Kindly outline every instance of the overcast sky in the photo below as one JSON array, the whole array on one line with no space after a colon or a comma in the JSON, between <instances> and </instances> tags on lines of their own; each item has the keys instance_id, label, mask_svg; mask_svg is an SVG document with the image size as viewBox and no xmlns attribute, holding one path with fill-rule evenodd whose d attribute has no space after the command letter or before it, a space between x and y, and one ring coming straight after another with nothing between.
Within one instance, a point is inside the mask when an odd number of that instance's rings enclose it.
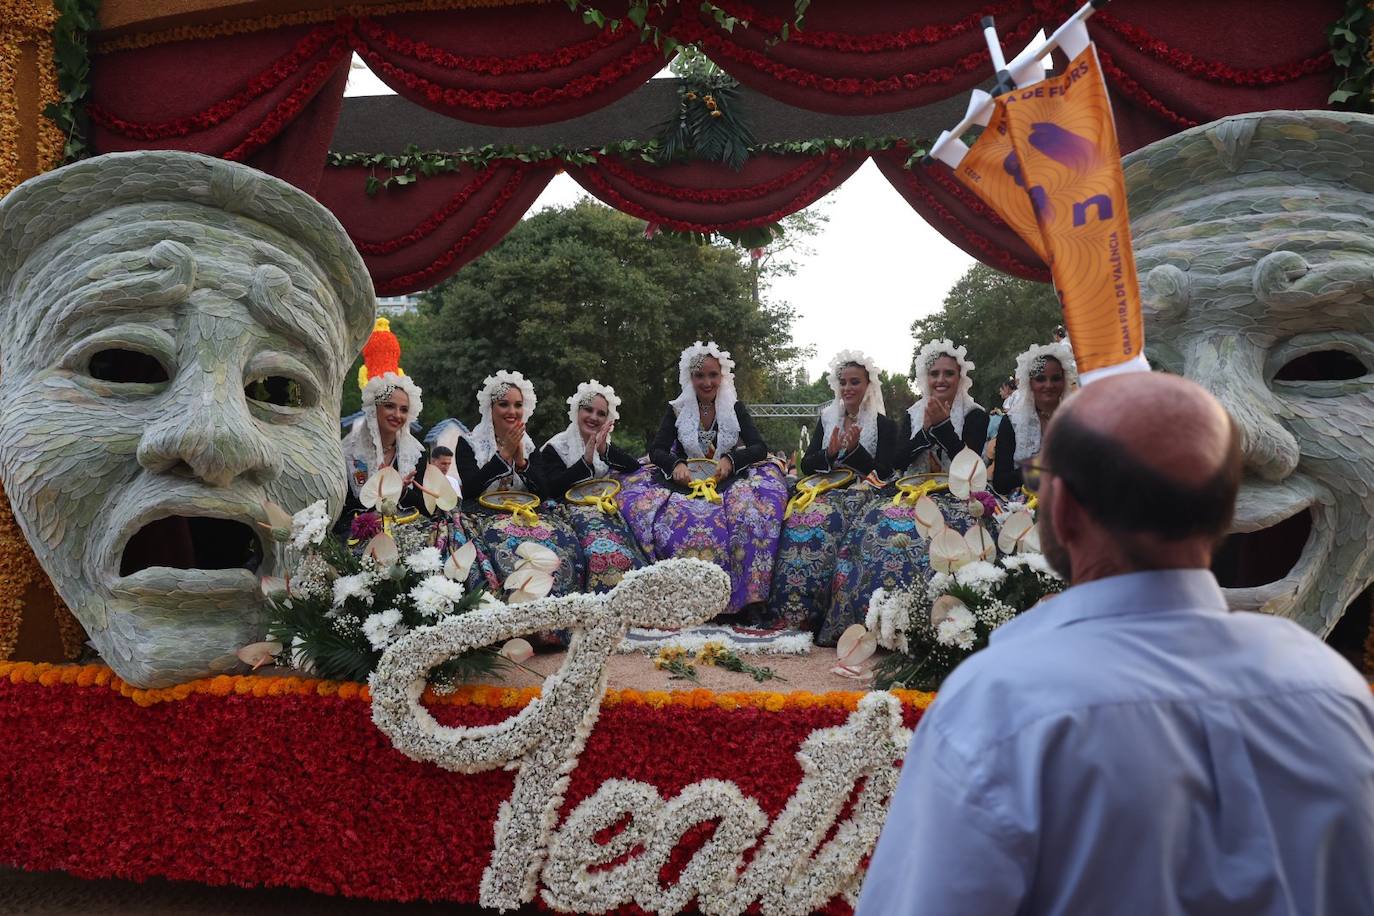
<instances>
[{"instance_id":1,"label":"overcast sky","mask_svg":"<svg viewBox=\"0 0 1374 916\"><path fill-rule=\"evenodd\" d=\"M909 328L913 319L937 311L946 292L975 261L922 221L872 163L866 163L855 175L816 204L830 217L823 230L808 242L815 253L799 262L796 276L777 279L771 295L791 303L799 315L792 332L798 345L815 347L816 355L807 362L812 377L820 376L833 353L843 349L863 349L886 371L907 372L914 347ZM567 206L586 194L569 176L559 174L530 209L531 214L549 206ZM349 78L348 95L390 93L356 58Z\"/></svg>"}]
</instances>

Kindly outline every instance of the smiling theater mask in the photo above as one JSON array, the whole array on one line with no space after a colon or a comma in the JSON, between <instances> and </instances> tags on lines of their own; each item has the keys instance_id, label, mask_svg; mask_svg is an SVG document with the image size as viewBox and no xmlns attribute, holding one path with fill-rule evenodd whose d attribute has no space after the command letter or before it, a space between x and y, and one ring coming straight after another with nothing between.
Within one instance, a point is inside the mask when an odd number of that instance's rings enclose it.
<instances>
[{"instance_id":1,"label":"smiling theater mask","mask_svg":"<svg viewBox=\"0 0 1374 916\"><path fill-rule=\"evenodd\" d=\"M322 498L337 513L345 487L338 423L342 377L372 327L375 303L371 281L344 230L327 210L295 187L241 165L191 154L150 150L97 157L33 178L0 201L0 287L5 333L0 339L0 476L20 526L44 568L106 662L130 684L154 688L220 672L237 664L236 649L262 637L267 617L259 577L281 573L281 560L260 523L267 499L293 512Z\"/></svg>"},{"instance_id":2,"label":"smiling theater mask","mask_svg":"<svg viewBox=\"0 0 1374 916\"><path fill-rule=\"evenodd\" d=\"M1264 611L1293 619L1320 636L1329 633L1352 600L1374 580L1374 207L1374 117L1347 113L1275 111L1229 118L1177 134L1133 153L1124 162L1143 299L1147 354L1158 369L1188 376L1219 397L1241 429L1246 473L1231 536L1219 551L1214 567L1232 608Z\"/></svg>"}]
</instances>

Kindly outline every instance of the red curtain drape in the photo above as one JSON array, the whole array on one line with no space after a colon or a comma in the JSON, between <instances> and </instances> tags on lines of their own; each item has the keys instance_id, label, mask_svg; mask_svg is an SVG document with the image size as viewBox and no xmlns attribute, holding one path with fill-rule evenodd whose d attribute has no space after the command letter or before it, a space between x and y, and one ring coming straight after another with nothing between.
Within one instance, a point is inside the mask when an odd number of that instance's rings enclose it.
<instances>
[{"instance_id":1,"label":"red curtain drape","mask_svg":"<svg viewBox=\"0 0 1374 916\"><path fill-rule=\"evenodd\" d=\"M1048 267L996 214L957 180L948 166L938 162L907 169L903 167L909 151L894 149L875 154L873 158L881 172L918 214L947 239L973 257L990 266L1014 276L1047 283L1051 277Z\"/></svg>"},{"instance_id":2,"label":"red curtain drape","mask_svg":"<svg viewBox=\"0 0 1374 916\"><path fill-rule=\"evenodd\" d=\"M217 38L161 44L97 56L88 111L91 121L91 144L98 153L155 148L204 153L250 164L310 191L318 184L341 104L349 58L348 42L331 26L305 26Z\"/></svg>"},{"instance_id":3,"label":"red curtain drape","mask_svg":"<svg viewBox=\"0 0 1374 916\"><path fill-rule=\"evenodd\" d=\"M1324 109L1333 86L1335 65L1329 53L1327 31L1343 12L1342 0L1261 0L1199 3L1194 0L1115 0L1088 21L1111 93L1122 154L1183 129L1233 114L1276 109ZM1079 4L1073 0L1057 0L1048 21L1055 23Z\"/></svg>"},{"instance_id":4,"label":"red curtain drape","mask_svg":"<svg viewBox=\"0 0 1374 916\"><path fill-rule=\"evenodd\" d=\"M498 160L481 169L466 169L425 178L411 185L385 188L372 197L365 194L367 167L328 167L316 197L338 217L363 256L379 295L398 295L430 288L496 244L520 219L558 171L557 163L524 163L513 160Z\"/></svg>"},{"instance_id":5,"label":"red curtain drape","mask_svg":"<svg viewBox=\"0 0 1374 916\"><path fill-rule=\"evenodd\" d=\"M587 191L614 208L674 230L701 232L742 230L766 225L808 206L845 181L862 163L867 155L832 152L818 156L763 154L751 157L738 172L718 163L695 161L661 166L612 156L601 156L595 165L568 167L569 174Z\"/></svg>"},{"instance_id":6,"label":"red curtain drape","mask_svg":"<svg viewBox=\"0 0 1374 916\"><path fill-rule=\"evenodd\" d=\"M792 31L787 42L768 43L784 23L794 17L794 0L715 0L727 13L758 23L758 27L723 29L706 13L679 26L679 36L700 42L709 56L743 84L792 106L835 114L870 114L894 112L946 99L987 81L991 75L989 57L979 23L984 15L994 15L1006 45L1023 46L1041 22L1034 3L1023 0L948 0L939 4L864 0L810 4L801 31Z\"/></svg>"},{"instance_id":7,"label":"red curtain drape","mask_svg":"<svg viewBox=\"0 0 1374 916\"><path fill-rule=\"evenodd\" d=\"M352 44L376 75L401 95L431 110L470 122L510 127L543 124L581 116L611 103L633 91L666 65L662 50L641 39L640 30L624 17L627 1L596 4L609 17L622 17L617 30L584 24L580 13L570 11L564 2L360 18L350 31ZM680 11L673 4L665 14L652 7L650 21L668 29Z\"/></svg>"}]
</instances>

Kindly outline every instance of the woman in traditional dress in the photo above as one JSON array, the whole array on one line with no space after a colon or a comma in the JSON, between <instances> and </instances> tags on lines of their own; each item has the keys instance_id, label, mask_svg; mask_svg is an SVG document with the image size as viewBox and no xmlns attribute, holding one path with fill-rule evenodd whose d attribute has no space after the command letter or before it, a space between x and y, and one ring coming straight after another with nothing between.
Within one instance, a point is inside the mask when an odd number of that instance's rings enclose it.
<instances>
[{"instance_id":1,"label":"woman in traditional dress","mask_svg":"<svg viewBox=\"0 0 1374 916\"><path fill-rule=\"evenodd\" d=\"M834 645L847 626L864 621L870 596L878 588L890 589L908 586L930 575L927 542L915 525L914 502L903 499L895 503L890 496L870 502L862 517L852 524L843 539L837 556L833 603L816 639L820 645ZM916 355L914 380L919 397L908 411L908 430L898 448L897 471L898 475L948 472L952 458L966 448L981 456L986 442L988 413L970 397L974 364L967 359L967 349L944 339L926 343ZM930 494L941 510L948 526L962 533L980 520L970 515L967 503L938 491Z\"/></svg>"},{"instance_id":2,"label":"woman in traditional dress","mask_svg":"<svg viewBox=\"0 0 1374 916\"><path fill-rule=\"evenodd\" d=\"M406 549L422 544L437 547L443 557L472 539L454 513L426 507L423 489L427 466L425 446L411 432L411 423L419 417L422 407L421 390L408 376L388 372L371 378L362 390L362 416L342 442L349 482L343 511L334 531L343 541L355 541L354 549L362 551L364 542L383 529L379 516L363 506L359 496L366 482L386 466L401 473L404 489L398 503L398 517L418 516L393 530L399 547ZM489 560L480 553L470 568L467 586L494 588L497 584Z\"/></svg>"},{"instance_id":3,"label":"woman in traditional dress","mask_svg":"<svg viewBox=\"0 0 1374 916\"><path fill-rule=\"evenodd\" d=\"M419 415L422 407L421 390L408 376L388 372L370 379L362 390L362 415L344 439L343 448L348 476L348 488L342 513L336 527L341 534L346 535L355 517L365 511L359 497L366 482L384 467L391 467L402 475L404 488L399 504L400 508L427 513L421 491L415 484L423 481L426 466L425 447L411 432L411 424Z\"/></svg>"},{"instance_id":4,"label":"woman in traditional dress","mask_svg":"<svg viewBox=\"0 0 1374 916\"><path fill-rule=\"evenodd\" d=\"M1022 484L1021 464L1039 454L1044 430L1066 394L1078 388L1079 382L1075 359L1069 346L1063 342L1032 346L1018 357L1016 367L1017 388L1029 394L1015 405L1000 425L994 448L993 488L1004 496L1013 496Z\"/></svg>"},{"instance_id":5,"label":"woman in traditional dress","mask_svg":"<svg viewBox=\"0 0 1374 916\"><path fill-rule=\"evenodd\" d=\"M541 544L553 551L560 559L551 594L560 595L575 592L584 577L577 549L577 537L568 524L547 508L540 507L531 461L535 446L526 432L526 423L535 410L536 398L532 384L520 373L502 370L486 378L477 396L481 420L469 435L459 439L454 448L454 465L461 479L465 514L478 533L478 543L491 559L498 578L503 584L521 561L516 549L526 540ZM507 508L496 508L482 503L482 497L508 492ZM515 505L524 504L521 511L514 511Z\"/></svg>"},{"instance_id":6,"label":"woman in traditional dress","mask_svg":"<svg viewBox=\"0 0 1374 916\"><path fill-rule=\"evenodd\" d=\"M680 396L672 401L649 448L652 465L628 477L621 499L622 510L650 561L676 556L691 556L714 562L732 576L730 612L749 608L750 616L762 616L768 595L788 489L781 472L768 457L768 449L744 405L737 400L731 355L713 343L697 342L683 351L679 363ZM706 458L719 462L712 476L719 501L714 501L699 483L694 497L688 460Z\"/></svg>"},{"instance_id":7,"label":"woman in traditional dress","mask_svg":"<svg viewBox=\"0 0 1374 916\"><path fill-rule=\"evenodd\" d=\"M871 500L876 489L892 477L899 436L898 425L886 416L877 365L861 351L843 350L829 362L828 376L835 398L824 407L800 466L803 476L849 469L855 479L844 488L827 490L810 499L800 489L793 498L793 512L785 522L773 575L769 608L779 626L814 631L829 610L837 550L845 531Z\"/></svg>"},{"instance_id":8,"label":"woman in traditional dress","mask_svg":"<svg viewBox=\"0 0 1374 916\"><path fill-rule=\"evenodd\" d=\"M559 503L559 512L564 514L577 536L586 572L585 590L599 593L607 591L616 585L627 571L646 565L646 560L622 516L595 505L569 503L566 499L569 490L585 481L610 477L611 473L628 474L640 469L637 460L630 454L612 443L611 438L621 401L612 387L592 379L579 385L576 393L568 399L570 424L565 430L548 440L532 458L532 472L540 494L545 500Z\"/></svg>"}]
</instances>

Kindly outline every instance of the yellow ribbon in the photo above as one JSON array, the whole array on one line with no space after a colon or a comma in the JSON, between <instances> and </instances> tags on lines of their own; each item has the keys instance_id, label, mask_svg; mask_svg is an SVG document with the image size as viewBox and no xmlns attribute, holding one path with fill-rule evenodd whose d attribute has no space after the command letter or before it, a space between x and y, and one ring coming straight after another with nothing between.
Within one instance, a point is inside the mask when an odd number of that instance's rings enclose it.
<instances>
[{"instance_id":1,"label":"yellow ribbon","mask_svg":"<svg viewBox=\"0 0 1374 916\"><path fill-rule=\"evenodd\" d=\"M1031 492L1024 487L1020 488L1026 497L1024 505L1028 510L1035 511L1038 507L1038 495Z\"/></svg>"},{"instance_id":2,"label":"yellow ribbon","mask_svg":"<svg viewBox=\"0 0 1374 916\"><path fill-rule=\"evenodd\" d=\"M394 526L407 524L416 520L420 514L417 509L410 514L405 516L381 515L383 530L387 535L392 535Z\"/></svg>"},{"instance_id":3,"label":"yellow ribbon","mask_svg":"<svg viewBox=\"0 0 1374 916\"><path fill-rule=\"evenodd\" d=\"M618 505L613 495L609 494L605 494L600 496L592 498L592 505L594 505L607 515L614 516L618 515Z\"/></svg>"},{"instance_id":4,"label":"yellow ribbon","mask_svg":"<svg viewBox=\"0 0 1374 916\"><path fill-rule=\"evenodd\" d=\"M600 493L577 494L578 486L574 486L565 493L565 498L572 504L594 506L609 516L618 516L618 503L615 498L620 490L620 485L612 481L613 486Z\"/></svg>"},{"instance_id":5,"label":"yellow ribbon","mask_svg":"<svg viewBox=\"0 0 1374 916\"><path fill-rule=\"evenodd\" d=\"M511 511L512 519L526 527L532 527L539 524L539 518L533 506L513 501L504 501L502 507Z\"/></svg>"},{"instance_id":6,"label":"yellow ribbon","mask_svg":"<svg viewBox=\"0 0 1374 916\"><path fill-rule=\"evenodd\" d=\"M923 496L930 493L948 489L947 482L931 479L914 486L898 484L898 492L892 501L892 506L896 507L905 503L912 506Z\"/></svg>"},{"instance_id":7,"label":"yellow ribbon","mask_svg":"<svg viewBox=\"0 0 1374 916\"><path fill-rule=\"evenodd\" d=\"M716 489L716 482L714 477L692 480L689 484L689 497L694 498L703 498L712 503L721 504L722 500Z\"/></svg>"},{"instance_id":8,"label":"yellow ribbon","mask_svg":"<svg viewBox=\"0 0 1374 916\"><path fill-rule=\"evenodd\" d=\"M809 478L804 478L797 483L797 492L788 503L785 509L784 520L790 518L794 511L804 511L823 493L843 487L853 481L855 475L851 472L840 478L825 478L817 482L808 482Z\"/></svg>"}]
</instances>

